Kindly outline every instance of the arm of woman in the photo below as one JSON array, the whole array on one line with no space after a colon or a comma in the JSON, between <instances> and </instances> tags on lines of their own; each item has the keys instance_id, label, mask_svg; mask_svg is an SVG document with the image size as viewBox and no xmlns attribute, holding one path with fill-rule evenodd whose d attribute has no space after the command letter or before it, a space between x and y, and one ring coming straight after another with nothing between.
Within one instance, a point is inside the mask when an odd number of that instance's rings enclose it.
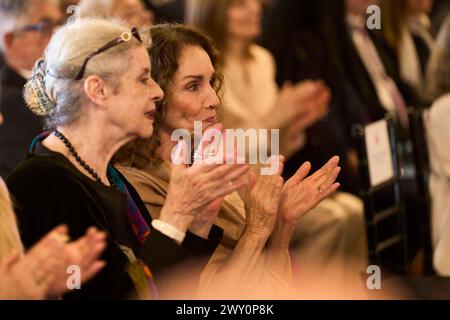
<instances>
[{"instance_id":1,"label":"arm of woman","mask_svg":"<svg viewBox=\"0 0 450 320\"><path fill-rule=\"evenodd\" d=\"M211 287L206 289L216 292L228 293L233 292L238 292L252 286L257 285L262 276L261 273L256 271L266 264L267 260L264 248L275 226L283 180L279 175L269 176L261 176L257 178L253 173L250 173L249 186L239 192L246 206L246 216L247 224L244 233L231 253L214 275Z\"/></svg>"}]
</instances>

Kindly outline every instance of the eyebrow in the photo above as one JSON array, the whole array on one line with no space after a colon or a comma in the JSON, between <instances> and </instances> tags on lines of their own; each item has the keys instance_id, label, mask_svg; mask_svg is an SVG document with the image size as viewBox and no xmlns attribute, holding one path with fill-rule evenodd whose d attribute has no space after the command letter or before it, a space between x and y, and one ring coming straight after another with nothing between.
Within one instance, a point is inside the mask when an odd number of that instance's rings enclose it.
<instances>
[{"instance_id":1,"label":"eyebrow","mask_svg":"<svg viewBox=\"0 0 450 320\"><path fill-rule=\"evenodd\" d=\"M150 73L150 69L147 68L143 69L144 70L140 73L139 77L146 75L149 75Z\"/></svg>"},{"instance_id":2,"label":"eyebrow","mask_svg":"<svg viewBox=\"0 0 450 320\"><path fill-rule=\"evenodd\" d=\"M189 79L193 78L191 79L202 80L204 78L203 75L189 75L187 76L186 76L182 79L184 80Z\"/></svg>"}]
</instances>

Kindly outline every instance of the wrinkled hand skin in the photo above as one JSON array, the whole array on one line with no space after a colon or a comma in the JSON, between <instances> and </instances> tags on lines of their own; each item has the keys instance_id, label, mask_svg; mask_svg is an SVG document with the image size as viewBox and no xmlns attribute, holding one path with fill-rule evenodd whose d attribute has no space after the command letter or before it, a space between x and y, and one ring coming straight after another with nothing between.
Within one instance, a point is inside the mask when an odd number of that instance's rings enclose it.
<instances>
[{"instance_id":1,"label":"wrinkled hand skin","mask_svg":"<svg viewBox=\"0 0 450 320\"><path fill-rule=\"evenodd\" d=\"M294 176L289 180L285 184L282 191L280 211L283 222L291 224L296 224L302 216L314 208L324 199L335 192L339 188L340 184L335 182L341 169L338 165L339 161L339 157L332 157L328 163L309 177L307 176L311 168L311 164L307 162L302 165ZM319 186L321 191L319 193Z\"/></svg>"},{"instance_id":2,"label":"wrinkled hand skin","mask_svg":"<svg viewBox=\"0 0 450 320\"><path fill-rule=\"evenodd\" d=\"M170 180L166 201L161 213L160 219L169 223L184 232L193 224L191 230L197 233L195 230L199 228L198 232L204 234L206 220L212 224L212 216L216 215L220 207L216 209L217 205L222 203L225 196L235 191L244 186L248 183L247 173L249 169L248 165L226 164L226 154L224 154L222 163L218 163L210 159L205 155L200 159L195 161L191 167L183 163L183 159L187 157L182 153L187 149L184 142L180 141L174 156ZM208 146L212 142L202 139L201 145L198 150L208 150ZM216 157L213 154L211 158Z\"/></svg>"},{"instance_id":3,"label":"wrinkled hand skin","mask_svg":"<svg viewBox=\"0 0 450 320\"><path fill-rule=\"evenodd\" d=\"M246 209L246 214L247 230L252 233L259 235L264 238L268 238L274 229L277 219L284 180L280 175L282 171L284 158L282 157L275 157L270 161L279 161L279 169L277 174L269 176L257 176L252 172L249 173L249 184L246 188L242 188L239 192L240 197L244 201Z\"/></svg>"}]
</instances>

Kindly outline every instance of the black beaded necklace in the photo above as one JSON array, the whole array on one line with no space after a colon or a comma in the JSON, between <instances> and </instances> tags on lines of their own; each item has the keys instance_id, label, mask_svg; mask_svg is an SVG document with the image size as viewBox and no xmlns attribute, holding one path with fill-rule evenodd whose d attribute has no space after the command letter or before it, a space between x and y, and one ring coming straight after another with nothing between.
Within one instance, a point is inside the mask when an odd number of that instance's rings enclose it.
<instances>
[{"instance_id":1,"label":"black beaded necklace","mask_svg":"<svg viewBox=\"0 0 450 320\"><path fill-rule=\"evenodd\" d=\"M71 154L80 165L98 182L106 186L101 179L97 173L87 164L81 158L78 154L73 146L70 142L62 133L57 130L56 130L52 133L63 142L68 149ZM109 177L108 178L110 181Z\"/></svg>"}]
</instances>

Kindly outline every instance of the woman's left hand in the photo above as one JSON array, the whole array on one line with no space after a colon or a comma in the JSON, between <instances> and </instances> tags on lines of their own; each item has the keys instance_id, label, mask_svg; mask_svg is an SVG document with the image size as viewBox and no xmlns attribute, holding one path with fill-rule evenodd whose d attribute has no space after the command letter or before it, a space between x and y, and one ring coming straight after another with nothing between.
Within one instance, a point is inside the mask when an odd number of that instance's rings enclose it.
<instances>
[{"instance_id":1,"label":"woman's left hand","mask_svg":"<svg viewBox=\"0 0 450 320\"><path fill-rule=\"evenodd\" d=\"M293 224L297 223L299 219L309 211L314 208L324 199L333 193L339 188L340 184L335 182L338 175L341 169L338 165L340 158L336 156L329 160L327 164L307 178L307 176L311 169L311 164L307 162L303 164L292 178L287 181L283 187L280 204L280 213L282 221L289 224Z\"/></svg>"}]
</instances>

